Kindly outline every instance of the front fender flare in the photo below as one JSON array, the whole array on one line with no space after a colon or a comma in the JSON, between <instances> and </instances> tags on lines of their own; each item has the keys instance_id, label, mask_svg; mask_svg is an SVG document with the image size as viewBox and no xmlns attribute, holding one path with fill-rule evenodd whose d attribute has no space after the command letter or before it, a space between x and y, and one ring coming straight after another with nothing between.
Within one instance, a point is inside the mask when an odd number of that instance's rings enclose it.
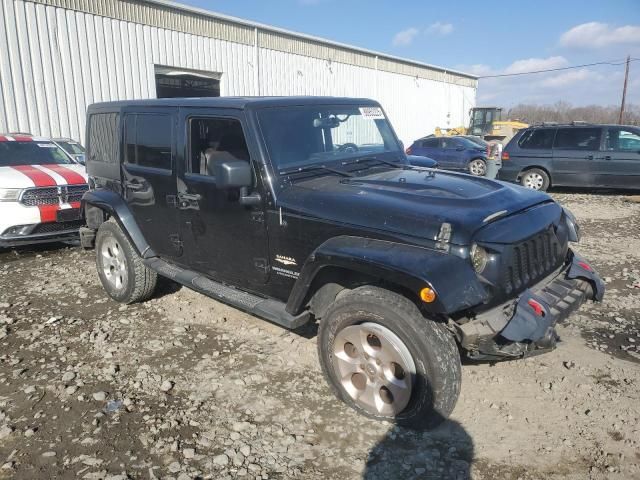
<instances>
[{"instance_id":1,"label":"front fender flare","mask_svg":"<svg viewBox=\"0 0 640 480\"><path fill-rule=\"evenodd\" d=\"M128 205L120 195L110 190L101 188L87 191L84 195L81 202L81 211L83 216L88 205L98 208L106 212L115 219L124 233L132 243L140 256L143 258L149 258L157 256L149 245L141 231Z\"/></svg>"},{"instance_id":2,"label":"front fender flare","mask_svg":"<svg viewBox=\"0 0 640 480\"><path fill-rule=\"evenodd\" d=\"M290 314L299 314L303 307L314 279L324 267L338 267L374 276L407 289L418 295L422 287L429 286L437 293L436 301L430 304L424 303L425 309L434 313L450 314L482 303L488 300L488 294L469 262L457 256L422 247L381 240L350 236L338 236L328 240L318 247L305 263L289 297L286 309Z\"/></svg>"}]
</instances>

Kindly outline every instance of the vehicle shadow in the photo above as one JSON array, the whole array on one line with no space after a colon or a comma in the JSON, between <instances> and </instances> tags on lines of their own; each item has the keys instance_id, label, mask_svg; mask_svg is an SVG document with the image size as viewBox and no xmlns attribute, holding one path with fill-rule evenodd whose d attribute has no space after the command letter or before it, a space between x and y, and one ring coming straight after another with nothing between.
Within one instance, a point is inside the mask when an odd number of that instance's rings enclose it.
<instances>
[{"instance_id":1,"label":"vehicle shadow","mask_svg":"<svg viewBox=\"0 0 640 480\"><path fill-rule=\"evenodd\" d=\"M640 187L637 189L625 189L603 188L570 187L552 187L548 189L548 193L571 194L586 194L602 196L604 197L609 196L637 196L640 192Z\"/></svg>"},{"instance_id":2,"label":"vehicle shadow","mask_svg":"<svg viewBox=\"0 0 640 480\"><path fill-rule=\"evenodd\" d=\"M432 480L464 480L471 479L471 466L474 459L474 441L458 421L439 417L442 423L434 429L423 429L394 425L385 435L369 452L363 476L363 480L376 480L380 479L407 480L421 479Z\"/></svg>"}]
</instances>

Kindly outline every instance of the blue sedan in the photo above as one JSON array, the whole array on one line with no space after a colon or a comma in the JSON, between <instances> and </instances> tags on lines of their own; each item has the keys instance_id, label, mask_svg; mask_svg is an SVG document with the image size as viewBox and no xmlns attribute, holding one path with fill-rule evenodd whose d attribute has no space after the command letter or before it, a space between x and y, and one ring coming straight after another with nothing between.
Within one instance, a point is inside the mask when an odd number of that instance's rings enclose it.
<instances>
[{"instance_id":1,"label":"blue sedan","mask_svg":"<svg viewBox=\"0 0 640 480\"><path fill-rule=\"evenodd\" d=\"M467 138L461 137L426 137L415 141L407 150L408 155L424 156L435 160L441 168L448 170L454 170L465 171L477 176L485 176L487 169L487 148Z\"/></svg>"}]
</instances>

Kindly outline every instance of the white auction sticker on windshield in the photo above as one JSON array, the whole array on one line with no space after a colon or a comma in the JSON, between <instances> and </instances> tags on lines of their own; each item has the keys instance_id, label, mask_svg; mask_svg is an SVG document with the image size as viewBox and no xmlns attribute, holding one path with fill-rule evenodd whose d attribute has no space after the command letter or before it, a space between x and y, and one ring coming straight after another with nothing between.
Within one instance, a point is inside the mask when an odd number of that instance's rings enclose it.
<instances>
[{"instance_id":1,"label":"white auction sticker on windshield","mask_svg":"<svg viewBox=\"0 0 640 480\"><path fill-rule=\"evenodd\" d=\"M364 118L375 120L380 119L384 119L385 117L380 107L360 107L359 110L361 114Z\"/></svg>"},{"instance_id":2,"label":"white auction sticker on windshield","mask_svg":"<svg viewBox=\"0 0 640 480\"><path fill-rule=\"evenodd\" d=\"M54 144L50 143L37 143L38 146L42 148L56 148L58 147Z\"/></svg>"}]
</instances>

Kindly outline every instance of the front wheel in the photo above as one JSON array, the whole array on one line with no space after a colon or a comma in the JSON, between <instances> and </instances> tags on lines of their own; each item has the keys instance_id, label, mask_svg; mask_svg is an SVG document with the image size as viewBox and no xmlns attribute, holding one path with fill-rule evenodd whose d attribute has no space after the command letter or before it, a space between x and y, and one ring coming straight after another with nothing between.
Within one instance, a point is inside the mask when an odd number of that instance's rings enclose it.
<instances>
[{"instance_id":1,"label":"front wheel","mask_svg":"<svg viewBox=\"0 0 640 480\"><path fill-rule=\"evenodd\" d=\"M525 187L530 189L542 191L546 191L550 184L550 179L548 175L544 170L533 168L522 173L520 180L521 185Z\"/></svg>"},{"instance_id":2,"label":"front wheel","mask_svg":"<svg viewBox=\"0 0 640 480\"><path fill-rule=\"evenodd\" d=\"M473 159L469 164L469 173L475 176L485 176L487 171L487 166L485 161L481 159Z\"/></svg>"},{"instance_id":3,"label":"front wheel","mask_svg":"<svg viewBox=\"0 0 640 480\"><path fill-rule=\"evenodd\" d=\"M374 419L391 421L412 428L431 428L445 420L451 413L459 396L461 377L460 358L454 338L444 325L425 318L414 304L405 297L379 287L363 286L340 296L328 310L319 326L318 345L319 355L324 375L337 397L360 413Z\"/></svg>"}]
</instances>

